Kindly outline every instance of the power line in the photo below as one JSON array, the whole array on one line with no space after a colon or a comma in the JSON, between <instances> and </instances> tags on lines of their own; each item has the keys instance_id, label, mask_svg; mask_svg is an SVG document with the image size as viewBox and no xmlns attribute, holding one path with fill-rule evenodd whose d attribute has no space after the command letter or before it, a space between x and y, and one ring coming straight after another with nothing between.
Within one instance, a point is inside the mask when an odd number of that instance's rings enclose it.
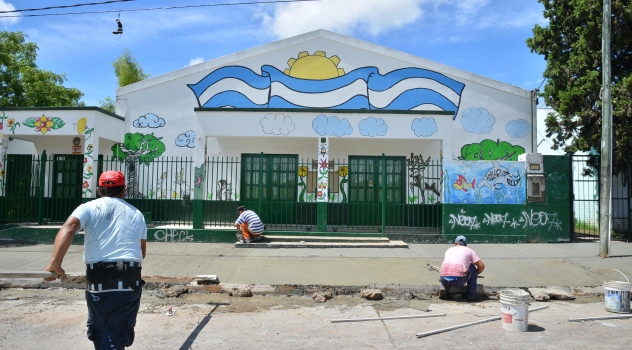
<instances>
[{"instance_id":1,"label":"power line","mask_svg":"<svg viewBox=\"0 0 632 350\"><path fill-rule=\"evenodd\" d=\"M78 7L85 6L89 6L107 4L120 2L124 2L137 1L135 0L108 0L110 1L98 2L88 3L84 3L69 5L65 5L53 6L41 8L23 9L3 11L0 11L0 14L7 13L12 13L32 11L38 11L55 9L68 8Z\"/></svg>"},{"instance_id":2,"label":"power line","mask_svg":"<svg viewBox=\"0 0 632 350\"><path fill-rule=\"evenodd\" d=\"M132 12L143 11L164 10L181 9L190 8L213 7L226 6L249 5L263 4L282 3L307 2L322 1L320 0L273 0L271 1L258 1L248 2L230 3L210 4L194 5L172 6L152 8L127 9L94 11L76 12L64 13L42 14L9 15L0 16L0 18L13 17L37 17L56 16L75 15L90 14L109 13Z\"/></svg>"}]
</instances>

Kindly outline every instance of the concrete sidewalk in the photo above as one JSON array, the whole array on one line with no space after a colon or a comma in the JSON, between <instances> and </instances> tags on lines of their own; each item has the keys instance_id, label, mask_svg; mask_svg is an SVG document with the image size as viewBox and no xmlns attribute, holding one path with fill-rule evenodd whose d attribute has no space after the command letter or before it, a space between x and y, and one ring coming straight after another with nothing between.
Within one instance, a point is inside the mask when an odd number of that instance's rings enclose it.
<instances>
[{"instance_id":1,"label":"concrete sidewalk","mask_svg":"<svg viewBox=\"0 0 632 350\"><path fill-rule=\"evenodd\" d=\"M405 286L409 288L438 288L438 273L424 268L429 263L440 267L445 250L451 245L435 244L412 244L407 248L376 249L372 248L284 249L239 249L232 244L218 243L164 243L148 242L147 256L143 264L143 276L192 277L199 275L216 275L222 284L235 285L280 286L346 286L350 287L389 286ZM598 258L599 246L596 242L582 243L534 244L470 244L487 266L479 283L486 288L515 287L519 288L563 286L572 288L579 287L602 287L604 280L625 280L632 277L632 243L612 242L609 259ZM36 271L45 269L52 251L52 245L5 245L0 246L0 270ZM82 258L83 246L72 245L64 260L63 266L67 273L85 274ZM620 270L625 276L615 271L605 274L612 269Z\"/></svg>"}]
</instances>

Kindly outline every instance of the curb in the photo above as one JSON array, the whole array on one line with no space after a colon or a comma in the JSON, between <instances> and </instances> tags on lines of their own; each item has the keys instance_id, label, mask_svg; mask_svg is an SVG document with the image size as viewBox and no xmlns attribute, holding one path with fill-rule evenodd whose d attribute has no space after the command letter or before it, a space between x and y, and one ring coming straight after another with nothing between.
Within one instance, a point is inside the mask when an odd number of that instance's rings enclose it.
<instances>
[{"instance_id":1,"label":"curb","mask_svg":"<svg viewBox=\"0 0 632 350\"><path fill-rule=\"evenodd\" d=\"M440 285L411 285L371 283L365 286L317 285L278 285L234 283L198 284L194 277L180 278L157 276L142 276L146 281L144 291L166 291L168 295L171 290L177 289L182 290L175 296L185 293L214 293L227 294L242 290L249 290L251 295L266 296L291 296L312 295L317 292L329 291L334 295L352 296L360 294L363 290L370 289L380 290L384 296L396 299L425 299L439 296ZM531 293L531 290L540 292L548 290L555 291L562 291L576 297L593 298L603 298L604 292L603 286L559 286L537 287L517 287L513 286L497 287L478 285L478 295L489 297L497 297L502 289L522 289ZM85 274L68 274L69 278L64 281L46 282L39 279L17 278L0 279L0 288L43 289L63 288L70 289L85 289ZM556 300L553 296L550 300Z\"/></svg>"}]
</instances>

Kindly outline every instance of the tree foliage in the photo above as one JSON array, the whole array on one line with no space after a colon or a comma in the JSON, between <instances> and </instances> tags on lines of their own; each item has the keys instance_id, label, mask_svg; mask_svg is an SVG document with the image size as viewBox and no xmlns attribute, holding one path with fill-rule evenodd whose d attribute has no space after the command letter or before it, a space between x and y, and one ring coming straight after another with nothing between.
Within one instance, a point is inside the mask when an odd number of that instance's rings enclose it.
<instances>
[{"instance_id":1,"label":"tree foliage","mask_svg":"<svg viewBox=\"0 0 632 350\"><path fill-rule=\"evenodd\" d=\"M601 122L602 104L600 94L602 83L602 30L603 4L602 0L537 0L544 5L544 16L550 23L545 27L536 25L533 30L533 37L526 41L531 51L545 56L547 66L543 76L548 80L541 95L548 106L557 111L546 118L546 137L553 137L553 149L562 149L569 154L578 151L599 151L600 147L602 126ZM629 0L611 0L611 57L612 83L611 90L613 110L613 166L616 174L626 166L629 151L632 145L632 7ZM596 167L596 161L590 165Z\"/></svg>"},{"instance_id":2,"label":"tree foliage","mask_svg":"<svg viewBox=\"0 0 632 350\"><path fill-rule=\"evenodd\" d=\"M56 74L50 71L39 69L35 62L37 55L38 46L32 42L26 42L27 36L20 32L0 31L0 106L9 107L42 107L51 106L55 107L84 105L80 100L84 93L75 88L67 88L62 85L67 79L64 74Z\"/></svg>"},{"instance_id":3,"label":"tree foliage","mask_svg":"<svg viewBox=\"0 0 632 350\"><path fill-rule=\"evenodd\" d=\"M114 101L111 97L107 96L104 100L99 100L99 107L104 110L108 111L112 113L115 113L116 105L116 101Z\"/></svg>"},{"instance_id":4,"label":"tree foliage","mask_svg":"<svg viewBox=\"0 0 632 350\"><path fill-rule=\"evenodd\" d=\"M122 162L129 158L138 160L141 164L145 164L147 165L157 157L161 156L165 151L165 144L161 141L162 137L155 137L153 133L149 134L135 133L126 133L124 143L122 144L116 144L111 147L114 156Z\"/></svg>"},{"instance_id":5,"label":"tree foliage","mask_svg":"<svg viewBox=\"0 0 632 350\"><path fill-rule=\"evenodd\" d=\"M118 82L119 88L145 79L150 77L150 75L143 72L142 68L130 51L130 50L126 48L123 51L122 55L115 61L112 64L115 70L115 74L118 78Z\"/></svg>"}]
</instances>

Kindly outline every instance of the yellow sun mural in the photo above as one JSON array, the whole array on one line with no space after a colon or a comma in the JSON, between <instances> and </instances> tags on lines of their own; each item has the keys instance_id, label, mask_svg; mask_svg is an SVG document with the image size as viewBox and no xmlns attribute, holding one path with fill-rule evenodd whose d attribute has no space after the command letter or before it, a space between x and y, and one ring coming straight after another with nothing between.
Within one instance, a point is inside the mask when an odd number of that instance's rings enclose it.
<instances>
[{"instance_id":1,"label":"yellow sun mural","mask_svg":"<svg viewBox=\"0 0 632 350\"><path fill-rule=\"evenodd\" d=\"M322 80L329 79L341 76L345 74L344 69L337 67L340 61L339 57L335 55L328 58L325 52L321 51L317 51L312 55L305 51L299 53L297 59L293 58L289 59L287 63L290 68L284 70L284 73L289 76L297 78L315 80Z\"/></svg>"}]
</instances>

